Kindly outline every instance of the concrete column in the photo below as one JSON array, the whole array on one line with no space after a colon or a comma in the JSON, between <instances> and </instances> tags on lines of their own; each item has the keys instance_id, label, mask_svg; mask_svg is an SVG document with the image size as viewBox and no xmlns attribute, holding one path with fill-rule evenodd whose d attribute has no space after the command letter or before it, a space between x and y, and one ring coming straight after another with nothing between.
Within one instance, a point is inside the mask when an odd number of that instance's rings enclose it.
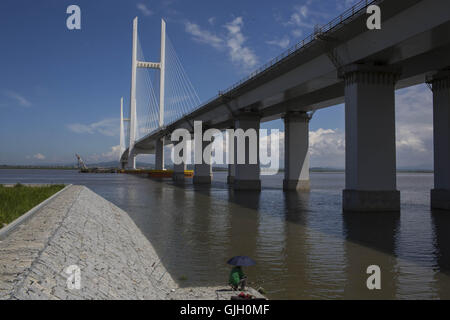
<instances>
[{"instance_id":1,"label":"concrete column","mask_svg":"<svg viewBox=\"0 0 450 320\"><path fill-rule=\"evenodd\" d=\"M183 160L180 164L174 164L173 174L172 176L172 180L177 183L184 183L185 181L185 176L186 164ZM180 154L181 157L183 157L183 151L181 151Z\"/></svg>"},{"instance_id":2,"label":"concrete column","mask_svg":"<svg viewBox=\"0 0 450 320\"><path fill-rule=\"evenodd\" d=\"M346 176L346 188L343 192L343 211L400 211L400 193L396 188L396 155L395 132L395 84L397 77L395 70L384 67L361 65L352 65L344 68L345 90Z\"/></svg>"},{"instance_id":3,"label":"concrete column","mask_svg":"<svg viewBox=\"0 0 450 320\"><path fill-rule=\"evenodd\" d=\"M209 162L211 162L211 154L207 154L205 159L205 155L204 157L203 155L201 160L202 164L197 164L197 160L195 161L196 163L194 166L194 174L193 183L196 184L211 184L212 178L212 165L205 162L206 159ZM202 155L204 151L206 147L207 146L213 142L209 141L203 141L202 144Z\"/></svg>"},{"instance_id":4,"label":"concrete column","mask_svg":"<svg viewBox=\"0 0 450 320\"><path fill-rule=\"evenodd\" d=\"M186 162L185 164L183 161L183 163L176 165L174 165L174 171L172 176L172 180L178 183L184 183L185 179Z\"/></svg>"},{"instance_id":5,"label":"concrete column","mask_svg":"<svg viewBox=\"0 0 450 320\"><path fill-rule=\"evenodd\" d=\"M235 175L235 165L233 164L228 164L228 171L227 182L228 184L232 184L234 183Z\"/></svg>"},{"instance_id":6,"label":"concrete column","mask_svg":"<svg viewBox=\"0 0 450 320\"><path fill-rule=\"evenodd\" d=\"M444 71L437 74L432 81L433 97L434 153L434 188L431 192L431 208L438 209L450 210L450 71Z\"/></svg>"},{"instance_id":7,"label":"concrete column","mask_svg":"<svg viewBox=\"0 0 450 320\"><path fill-rule=\"evenodd\" d=\"M136 168L136 155L132 154L129 155L128 164L128 169L133 170L137 169Z\"/></svg>"},{"instance_id":8,"label":"concrete column","mask_svg":"<svg viewBox=\"0 0 450 320\"><path fill-rule=\"evenodd\" d=\"M235 175L235 165L230 159L233 159L233 162L234 162L234 155L233 157L234 151L234 144L229 143L226 158L228 162L229 160L228 169L227 184L232 184L234 183Z\"/></svg>"},{"instance_id":9,"label":"concrete column","mask_svg":"<svg viewBox=\"0 0 450 320\"><path fill-rule=\"evenodd\" d=\"M155 169L158 170L164 170L164 137L160 138L162 139L157 139L155 143Z\"/></svg>"},{"instance_id":10,"label":"concrete column","mask_svg":"<svg viewBox=\"0 0 450 320\"><path fill-rule=\"evenodd\" d=\"M289 113L284 116L285 130L285 166L283 186L283 190L300 190L307 191L310 189L309 168L309 117L305 112L300 113Z\"/></svg>"},{"instance_id":11,"label":"concrete column","mask_svg":"<svg viewBox=\"0 0 450 320\"><path fill-rule=\"evenodd\" d=\"M235 121L234 157L235 176L233 186L234 190L261 190L259 155L259 139L260 117L258 114L250 112L248 113L244 113L238 116ZM244 146L243 150L245 154L241 156L246 160L239 164L239 141L243 141L242 145ZM239 129L242 129L244 133L243 138L239 138L237 133ZM251 164L250 160L251 156L256 157L256 164ZM252 141L248 138L252 136L254 141Z\"/></svg>"}]
</instances>

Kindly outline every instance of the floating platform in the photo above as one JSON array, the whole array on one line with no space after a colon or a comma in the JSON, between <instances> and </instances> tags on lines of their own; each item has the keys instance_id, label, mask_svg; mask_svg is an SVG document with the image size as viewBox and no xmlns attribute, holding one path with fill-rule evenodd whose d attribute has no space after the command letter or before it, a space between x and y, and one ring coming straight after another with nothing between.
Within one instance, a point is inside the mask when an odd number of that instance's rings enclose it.
<instances>
[{"instance_id":1,"label":"floating platform","mask_svg":"<svg viewBox=\"0 0 450 320\"><path fill-rule=\"evenodd\" d=\"M151 178L172 178L174 171L172 170L150 170L150 172L148 172L148 176ZM195 175L194 174L193 170L185 170L184 172L184 176L187 178L191 178Z\"/></svg>"},{"instance_id":2,"label":"floating platform","mask_svg":"<svg viewBox=\"0 0 450 320\"><path fill-rule=\"evenodd\" d=\"M113 168L89 168L87 169L80 169L80 172L83 173L117 173L118 170Z\"/></svg>"}]
</instances>

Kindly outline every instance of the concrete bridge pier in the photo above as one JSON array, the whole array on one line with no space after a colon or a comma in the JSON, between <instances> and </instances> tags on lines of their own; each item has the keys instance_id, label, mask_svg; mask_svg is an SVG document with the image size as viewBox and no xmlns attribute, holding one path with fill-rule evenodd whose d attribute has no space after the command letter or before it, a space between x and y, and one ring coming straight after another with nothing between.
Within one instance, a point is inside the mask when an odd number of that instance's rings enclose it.
<instances>
[{"instance_id":1,"label":"concrete bridge pier","mask_svg":"<svg viewBox=\"0 0 450 320\"><path fill-rule=\"evenodd\" d=\"M285 130L285 166L283 187L284 191L293 190L310 191L309 165L309 115L305 112L289 112L284 116Z\"/></svg>"},{"instance_id":2,"label":"concrete bridge pier","mask_svg":"<svg viewBox=\"0 0 450 320\"><path fill-rule=\"evenodd\" d=\"M232 184L234 183L235 175L235 165L233 164L228 164L228 171L227 182L228 184Z\"/></svg>"},{"instance_id":3,"label":"concrete bridge pier","mask_svg":"<svg viewBox=\"0 0 450 320\"><path fill-rule=\"evenodd\" d=\"M135 154L131 154L129 155L128 164L128 169L135 170L136 168L136 156Z\"/></svg>"},{"instance_id":4,"label":"concrete bridge pier","mask_svg":"<svg viewBox=\"0 0 450 320\"><path fill-rule=\"evenodd\" d=\"M450 69L436 74L432 81L433 96L434 148L434 188L431 192L431 208L438 209L450 210Z\"/></svg>"},{"instance_id":5,"label":"concrete bridge pier","mask_svg":"<svg viewBox=\"0 0 450 320\"><path fill-rule=\"evenodd\" d=\"M156 140L155 145L155 170L164 170L164 137L161 138Z\"/></svg>"},{"instance_id":6,"label":"concrete bridge pier","mask_svg":"<svg viewBox=\"0 0 450 320\"><path fill-rule=\"evenodd\" d=\"M180 183L184 183L185 181L185 177L186 163L182 162L181 164L175 165L174 166L174 171L172 176L172 180L175 182Z\"/></svg>"},{"instance_id":7,"label":"concrete bridge pier","mask_svg":"<svg viewBox=\"0 0 450 320\"><path fill-rule=\"evenodd\" d=\"M234 159L235 161L234 154L234 141L232 144L230 140L227 147L229 147L228 148L226 156L226 162L228 163L228 167L227 184L231 185L234 183L235 175L235 168ZM226 136L227 134L227 139L229 139L227 131L225 131Z\"/></svg>"},{"instance_id":8,"label":"concrete bridge pier","mask_svg":"<svg viewBox=\"0 0 450 320\"><path fill-rule=\"evenodd\" d=\"M227 154L228 167L227 184L231 185L232 183L233 185L235 177L234 150L234 143L229 143L228 147Z\"/></svg>"},{"instance_id":9,"label":"concrete bridge pier","mask_svg":"<svg viewBox=\"0 0 450 320\"><path fill-rule=\"evenodd\" d=\"M234 160L235 175L233 185L234 190L261 190L260 172L259 153L259 139L260 115L253 112L246 112L237 116L235 122ZM242 150L239 150L239 140L244 141ZM252 163L251 158L255 159L254 163ZM242 135L239 138L240 130Z\"/></svg>"},{"instance_id":10,"label":"concrete bridge pier","mask_svg":"<svg viewBox=\"0 0 450 320\"><path fill-rule=\"evenodd\" d=\"M194 172L193 183L196 184L211 184L212 180L212 172L211 157L211 153L209 153L205 155L204 153L205 149L208 145L212 143L211 141L202 141L201 156L199 155L201 159L201 163L197 163L197 159L196 159L194 167Z\"/></svg>"},{"instance_id":11,"label":"concrete bridge pier","mask_svg":"<svg viewBox=\"0 0 450 320\"><path fill-rule=\"evenodd\" d=\"M173 174L172 176L172 180L177 183L184 183L185 181L185 175L186 165L185 161L183 161L179 164L174 164ZM183 157L183 151L181 151L180 154L181 157Z\"/></svg>"},{"instance_id":12,"label":"concrete bridge pier","mask_svg":"<svg viewBox=\"0 0 450 320\"><path fill-rule=\"evenodd\" d=\"M351 65L344 68L342 74L345 81L345 102L346 166L345 189L343 193L343 210L364 212L371 211L400 211L400 193L396 188L396 155L395 132L395 84L397 77L397 72L391 68L369 65Z\"/></svg>"}]
</instances>

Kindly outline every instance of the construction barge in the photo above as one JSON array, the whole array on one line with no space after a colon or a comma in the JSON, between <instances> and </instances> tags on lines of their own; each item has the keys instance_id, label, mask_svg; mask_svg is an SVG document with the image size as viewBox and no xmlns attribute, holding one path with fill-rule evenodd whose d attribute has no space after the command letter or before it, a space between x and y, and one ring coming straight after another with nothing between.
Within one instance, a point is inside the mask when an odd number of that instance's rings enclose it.
<instances>
[{"instance_id":1,"label":"construction barge","mask_svg":"<svg viewBox=\"0 0 450 320\"><path fill-rule=\"evenodd\" d=\"M172 178L174 171L172 170L163 170L141 169L128 169L106 168L96 167L92 168L88 168L82 158L77 154L75 154L78 162L78 167L81 173L122 173L127 174L146 175L150 178ZM191 178L195 175L193 170L184 170L184 177Z\"/></svg>"},{"instance_id":2,"label":"construction barge","mask_svg":"<svg viewBox=\"0 0 450 320\"><path fill-rule=\"evenodd\" d=\"M133 170L127 169L121 169L116 171L118 172L116 173L134 174L141 175L146 175L150 178L172 178L174 171L172 170L161 170L139 169ZM192 170L185 170L183 175L187 178L192 178L194 175L194 171Z\"/></svg>"}]
</instances>

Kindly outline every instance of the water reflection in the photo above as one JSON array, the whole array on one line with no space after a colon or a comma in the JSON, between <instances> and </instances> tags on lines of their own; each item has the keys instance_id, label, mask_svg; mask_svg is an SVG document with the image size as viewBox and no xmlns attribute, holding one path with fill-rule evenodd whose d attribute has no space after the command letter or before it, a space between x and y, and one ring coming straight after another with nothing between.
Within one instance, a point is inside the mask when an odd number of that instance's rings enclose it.
<instances>
[{"instance_id":1,"label":"water reflection","mask_svg":"<svg viewBox=\"0 0 450 320\"><path fill-rule=\"evenodd\" d=\"M281 190L283 175L263 178L261 192L236 192L226 184L226 173L214 173L213 186L195 186L189 181L184 185L175 185L170 180L156 181L129 175L85 175L77 173L48 170L0 170L0 183L43 183L50 182L83 184L126 211L155 248L167 270L181 286L202 286L226 284L230 267L226 265L227 259L235 255L248 255L256 260L257 266L245 268L254 287L262 286L267 290L269 298L297 299L370 298L450 298L450 214L446 212L429 212L429 192L434 176L405 174L399 175L398 184L402 194L402 214L384 213L341 213L341 193L345 176L341 174L311 174L313 188L310 193L285 192ZM366 286L366 267L372 264L380 265L382 272L382 291L369 291Z\"/></svg>"},{"instance_id":2,"label":"water reflection","mask_svg":"<svg viewBox=\"0 0 450 320\"><path fill-rule=\"evenodd\" d=\"M396 278L397 278L395 253L396 245L396 235L398 231L400 220L400 213L387 212L367 213L354 212L350 213L343 213L345 244L345 261L347 277L344 294L344 298L373 299L394 299L396 296ZM376 265L380 267L381 271L381 286L382 290L368 290L366 283L369 276L366 272L369 265Z\"/></svg>"},{"instance_id":3,"label":"water reflection","mask_svg":"<svg viewBox=\"0 0 450 320\"><path fill-rule=\"evenodd\" d=\"M287 292L296 292L299 298L307 298L312 292L312 286L308 272L308 244L307 240L308 234L307 225L309 201L309 193L286 192L284 195L284 233L282 237L285 242L282 254L283 259L281 260L284 268L277 283L279 290L277 293L281 296L285 295L288 296Z\"/></svg>"},{"instance_id":4,"label":"water reflection","mask_svg":"<svg viewBox=\"0 0 450 320\"><path fill-rule=\"evenodd\" d=\"M432 220L435 232L435 239L436 253L438 268L436 275L436 280L440 298L443 299L450 299L450 282L447 277L450 277L450 212L447 211L433 210L432 215Z\"/></svg>"},{"instance_id":5,"label":"water reflection","mask_svg":"<svg viewBox=\"0 0 450 320\"><path fill-rule=\"evenodd\" d=\"M257 242L260 237L259 228L259 222L260 214L259 210L261 193L256 191L235 191L231 189L227 189L229 202L227 211L229 220L228 244L227 249L228 258L238 255L246 255L252 257L257 262L256 266L249 267L244 270L247 274L252 285L259 284L260 279L257 277L261 272L260 258L257 253Z\"/></svg>"}]
</instances>

